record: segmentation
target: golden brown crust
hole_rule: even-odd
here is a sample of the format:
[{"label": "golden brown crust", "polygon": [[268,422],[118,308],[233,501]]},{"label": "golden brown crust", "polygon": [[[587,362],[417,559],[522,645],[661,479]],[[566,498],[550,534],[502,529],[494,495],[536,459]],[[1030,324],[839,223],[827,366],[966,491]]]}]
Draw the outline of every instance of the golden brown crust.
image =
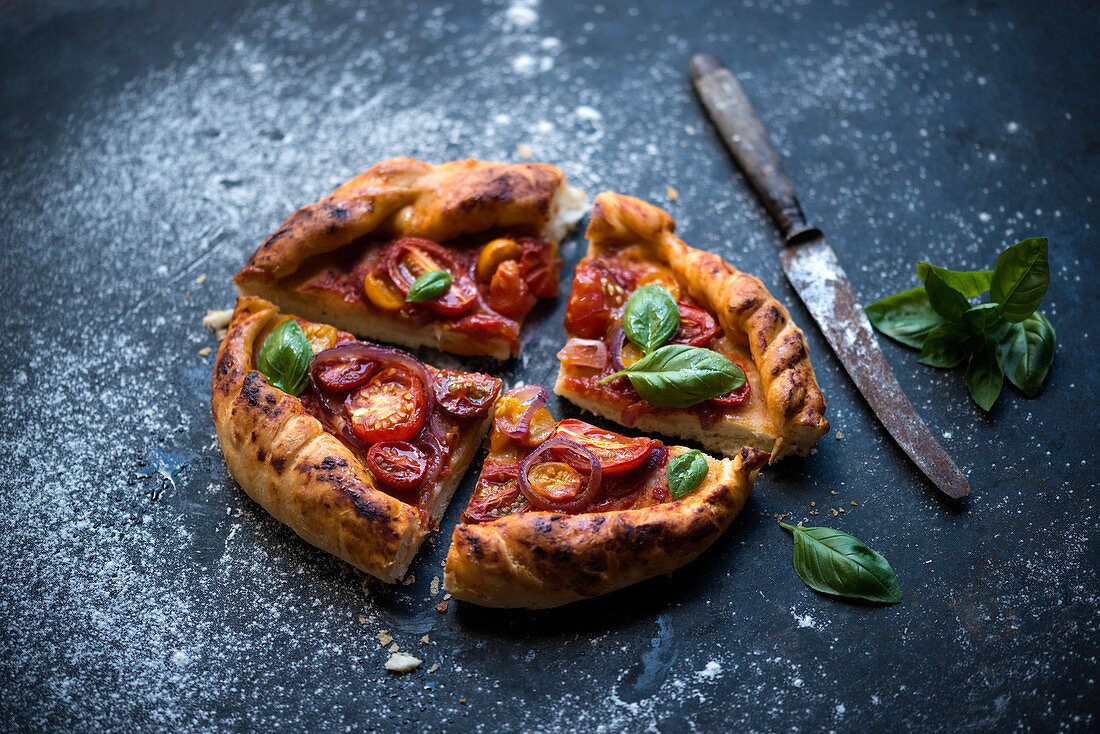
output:
[{"label": "golden brown crust", "polygon": [[787,454],[805,455],[830,426],[824,416],[826,403],[816,380],[803,333],[793,322],[786,308],[774,298],[760,280],[736,269],[716,255],[689,247],[674,235],[675,223],[667,213],[657,207],[632,197],[606,192],[597,196],[587,233],[590,243],[587,256],[592,257],[613,246],[642,245],[655,260],[667,266],[694,299],[708,306],[726,333],[747,335],[750,353],[762,379],[768,412],[777,434],[771,452],[773,462]]},{"label": "golden brown crust", "polygon": [[746,446],[734,459],[708,459],[710,470],[702,486],[683,499],[640,509],[571,515],[542,512],[515,513],[484,524],[461,524],[456,527],[445,567],[444,584],[454,597],[484,606],[501,607],[548,608],[603,594],[676,569],[696,558],[720,536],[740,511],[749,495],[758,470],[769,458],[766,453]]},{"label": "golden brown crust", "polygon": [[519,348],[500,339],[491,344],[432,324],[422,325],[398,322],[360,304],[336,297],[324,298],[318,293],[298,294],[293,304],[288,301],[294,285],[286,281],[311,257],[333,251],[371,233],[386,237],[419,236],[439,242],[492,229],[520,229],[558,241],[581,214],[583,194],[567,186],[563,172],[551,165],[493,163],[474,160],[456,161],[435,166],[409,158],[398,158],[380,163],[343,185],[326,198],[298,210],[256,250],[234,280],[243,295],[258,295],[309,318],[321,319],[365,337],[415,346],[426,344],[463,354],[485,354],[504,360]]},{"label": "golden brown crust", "polygon": [[[377,489],[374,480],[353,452],[322,428],[321,424],[304,410],[299,400],[269,385],[261,373],[252,368],[255,341],[270,323],[280,318],[279,310],[272,304],[256,297],[239,298],[228,332],[219,349],[213,378],[212,409],[216,431],[229,471],[249,496],[308,542],[391,584],[403,576],[427,533],[417,509]],[[450,466],[451,474],[441,491],[448,499],[474,453],[465,444],[456,451]],[[481,434],[473,430],[463,440],[477,445]],[[482,432],[488,425],[488,418],[479,427]]]}]

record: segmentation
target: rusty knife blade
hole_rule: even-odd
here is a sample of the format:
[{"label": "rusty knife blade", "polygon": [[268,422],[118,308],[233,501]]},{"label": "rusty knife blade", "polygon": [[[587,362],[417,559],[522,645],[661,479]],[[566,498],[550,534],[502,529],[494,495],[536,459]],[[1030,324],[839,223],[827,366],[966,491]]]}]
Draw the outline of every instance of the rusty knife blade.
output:
[{"label": "rusty knife blade", "polygon": [[870,323],[832,249],[818,230],[800,236],[798,243],[785,246],[780,257],[785,272],[853,381],[876,415],[899,445],[939,489],[954,499],[964,496],[971,491],[967,480],[946,451],[929,430],[906,396],[877,342]]}]

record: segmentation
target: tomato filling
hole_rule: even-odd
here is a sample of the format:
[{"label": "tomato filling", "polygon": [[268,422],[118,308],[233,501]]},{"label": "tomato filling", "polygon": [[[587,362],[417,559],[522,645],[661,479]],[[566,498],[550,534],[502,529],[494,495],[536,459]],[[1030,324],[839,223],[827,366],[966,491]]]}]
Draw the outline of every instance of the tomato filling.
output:
[{"label": "tomato filling", "polygon": [[[624,307],[631,293],[643,285],[657,285],[666,288],[678,304],[680,320],[679,330],[666,342],[721,350],[722,330],[712,313],[694,304],[672,275],[659,267],[618,254],[610,257],[586,259],[577,266],[564,323],[570,338],[557,356],[567,371],[564,379],[575,390],[616,406],[622,411],[621,421],[629,426],[642,414],[668,412],[642,400],[628,379],[623,377],[600,384],[602,379],[623,369],[645,356],[642,350],[626,338],[621,325]],[[708,425],[712,425],[719,412],[739,409],[750,401],[751,385],[747,380],[742,386],[728,394],[682,410],[694,412]]]},{"label": "tomato filling", "polygon": [[[522,321],[540,299],[559,295],[559,273],[562,265],[556,244],[542,238],[510,233],[497,233],[500,237],[472,236],[440,243],[423,238],[405,237],[390,241],[365,240],[319,257],[310,276],[297,287],[301,290],[319,290],[333,293],[349,303],[365,304],[393,319],[418,327],[439,322],[476,340],[501,340],[517,345]],[[406,302],[406,296],[418,277],[433,271],[444,271],[451,277],[447,289],[428,301]]]},{"label": "tomato filling", "polygon": [[505,393],[497,403],[494,427],[490,440],[491,451],[469,504],[463,514],[463,521],[473,523],[488,522],[515,512],[538,510],[568,514],[643,507],[670,501],[666,472],[670,451],[659,441],[645,437],[629,438],[574,419],[568,419],[555,423],[548,410],[541,406],[545,389],[533,384]]}]

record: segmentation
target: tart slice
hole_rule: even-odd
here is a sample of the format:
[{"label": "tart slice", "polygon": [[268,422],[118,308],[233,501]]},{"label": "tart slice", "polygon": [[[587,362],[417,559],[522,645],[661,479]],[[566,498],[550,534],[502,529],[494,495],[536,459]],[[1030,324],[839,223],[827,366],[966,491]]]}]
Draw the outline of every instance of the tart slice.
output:
[{"label": "tart slice", "polygon": [[539,385],[527,385],[506,393],[497,403],[489,450],[474,493],[455,530],[445,566],[445,587],[458,599],[490,607],[548,608],[606,593],[681,567],[698,556],[727,528],[747,500],[759,468],[767,462],[768,453],[746,446],[731,459],[712,459],[695,450],[667,445],[650,438],[629,438],[574,419],[555,421],[544,405],[548,392]]},{"label": "tart slice", "polygon": [[585,211],[585,194],[567,185],[564,173],[551,165],[489,163],[469,159],[435,166],[405,157],[377,164],[320,201],[299,209],[257,249],[234,280],[242,294],[259,296],[304,317],[334,325],[365,338],[410,346],[428,345],[459,354],[491,356],[501,360],[518,354],[521,324],[538,299],[558,296],[560,266],[558,243]]},{"label": "tart slice", "polygon": [[256,297],[241,297],[218,353],[213,379],[212,409],[216,431],[229,471],[249,496],[308,542],[383,580],[392,583],[403,576],[422,541],[435,527],[489,427],[492,406],[500,393],[501,381],[488,375],[433,368],[399,350],[358,341],[349,333],[282,313],[273,304]]},{"label": "tart slice", "polygon": [[639,199],[607,192],[598,195],[588,228],[589,248],[576,270],[565,320],[568,341],[558,355],[561,365],[554,390],[584,409],[631,427],[696,440],[711,450],[733,457],[746,445],[770,452],[772,462],[789,454],[805,455],[828,428],[825,401],[816,380],[803,333],[792,321],[789,314],[758,279],[737,270],[718,256],[689,247],[674,236],[675,223],[666,212]]}]

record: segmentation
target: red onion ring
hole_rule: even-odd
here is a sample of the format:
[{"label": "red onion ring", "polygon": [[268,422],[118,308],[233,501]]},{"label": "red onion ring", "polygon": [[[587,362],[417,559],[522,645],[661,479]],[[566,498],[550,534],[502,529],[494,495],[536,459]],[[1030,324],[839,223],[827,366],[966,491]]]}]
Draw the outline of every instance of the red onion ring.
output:
[{"label": "red onion ring", "polygon": [[354,360],[365,362],[373,362],[380,366],[396,365],[405,368],[415,376],[420,382],[425,401],[426,415],[432,415],[435,404],[434,381],[423,364],[407,353],[393,348],[359,342],[348,342],[323,351],[316,355],[310,365],[309,372],[310,383],[324,408],[330,412],[337,415],[344,412],[344,399],[347,393],[330,393],[323,388],[316,376],[317,368],[341,361]]},{"label": "red onion ring", "polygon": [[605,497],[621,497],[635,490],[649,475],[666,461],[669,453],[665,445],[661,444],[653,447],[644,461],[637,467],[616,477],[614,481],[606,485],[604,493]]},{"label": "red onion ring", "polygon": [[622,349],[625,343],[626,337],[622,327],[617,327],[612,333],[608,342],[609,346],[608,352],[609,356],[609,363],[611,367],[611,374],[626,369],[621,358]]},{"label": "red onion ring", "polygon": [[513,438],[523,438],[529,433],[530,423],[535,413],[543,407],[549,398],[549,391],[541,385],[529,384],[512,390],[502,396],[520,400],[521,404],[526,403],[526,409],[515,424],[511,425],[505,420],[499,421],[497,425],[503,433]]},{"label": "red onion ring", "polygon": [[[593,453],[576,442],[563,438],[552,438],[544,443],[521,462],[518,477],[520,490],[532,505],[541,510],[564,513],[576,513],[588,508],[598,495],[601,484],[601,466],[599,460]],[[565,454],[564,461],[573,468],[589,474],[587,486],[570,500],[556,503],[535,491],[530,485],[529,474],[532,467],[541,462],[543,456],[557,453]]]}]

